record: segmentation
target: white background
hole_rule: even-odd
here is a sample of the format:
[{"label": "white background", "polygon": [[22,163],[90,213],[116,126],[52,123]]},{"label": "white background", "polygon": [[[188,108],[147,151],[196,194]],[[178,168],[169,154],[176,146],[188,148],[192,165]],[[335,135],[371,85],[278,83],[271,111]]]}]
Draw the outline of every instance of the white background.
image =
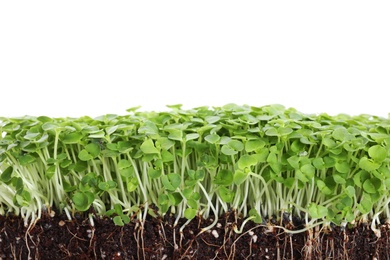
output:
[{"label": "white background", "polygon": [[347,113],[354,115],[365,113],[387,117],[390,110],[390,4],[385,1],[154,1],[0,1],[0,116],[44,115],[53,116],[96,116],[108,113],[126,114],[126,108],[141,105],[143,110],[166,110],[165,105],[181,103],[187,108],[205,105],[216,106],[232,103],[260,106],[277,103],[308,113],[325,112],[329,114]]}]

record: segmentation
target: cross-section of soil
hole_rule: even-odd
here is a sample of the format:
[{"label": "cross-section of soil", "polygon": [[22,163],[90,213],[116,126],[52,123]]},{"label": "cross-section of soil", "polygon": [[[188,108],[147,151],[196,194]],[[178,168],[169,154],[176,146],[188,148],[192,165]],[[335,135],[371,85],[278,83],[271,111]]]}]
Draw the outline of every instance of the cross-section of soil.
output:
[{"label": "cross-section of soil", "polygon": [[[239,230],[243,221],[236,218],[232,213],[219,218],[218,223],[208,231],[201,232],[202,229],[212,223],[212,219],[204,220],[198,217],[184,227],[181,233],[180,229],[186,220],[180,221],[177,227],[172,227],[176,218],[167,216],[162,219],[149,217],[142,226],[138,221],[134,221],[122,227],[114,225],[111,219],[94,218],[94,227],[88,219],[76,216],[73,221],[68,221],[64,216],[44,217],[28,232],[21,218],[0,216],[0,259],[131,259],[322,259],[390,259],[390,229],[388,225],[381,226],[381,237],[377,238],[367,225],[362,224],[354,228],[343,229],[336,227],[331,230],[314,230],[291,235],[285,233],[282,229],[263,226],[250,222],[246,223],[241,234],[234,231],[235,225]],[[296,229],[303,228],[302,223],[295,221],[286,225],[294,224]]]}]

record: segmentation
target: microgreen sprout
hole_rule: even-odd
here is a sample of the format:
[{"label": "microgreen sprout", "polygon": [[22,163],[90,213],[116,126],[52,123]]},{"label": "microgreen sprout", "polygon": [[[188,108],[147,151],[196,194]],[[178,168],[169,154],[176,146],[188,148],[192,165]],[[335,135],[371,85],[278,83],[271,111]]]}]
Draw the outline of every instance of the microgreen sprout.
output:
[{"label": "microgreen sprout", "polygon": [[[247,218],[237,232],[242,232],[244,224],[251,220],[262,226],[272,215],[282,219],[284,213],[304,217],[307,226],[300,231],[319,225],[341,225],[370,221],[372,230],[379,236],[379,218],[390,222],[390,119],[367,115],[353,116],[344,115],[330,116],[326,114],[310,115],[279,105],[256,107],[229,104],[222,107],[201,107],[189,110],[182,110],[180,105],[169,106],[172,110],[168,112],[137,112],[135,107],[126,115],[106,115],[93,119],[89,117],[73,118],[26,117],[18,118],[0,118],[0,214],[14,213],[23,217],[27,223],[38,220],[45,208],[54,208],[64,212],[70,219],[74,213],[88,212],[92,208],[97,215],[112,217],[116,225],[125,225],[135,215],[142,223],[152,211],[154,215],[175,214],[175,226],[182,217],[188,220],[179,230],[197,216],[214,217],[213,223],[201,231],[207,231],[216,224],[220,215],[233,209],[239,215]],[[157,212],[150,210],[156,206]]]}]

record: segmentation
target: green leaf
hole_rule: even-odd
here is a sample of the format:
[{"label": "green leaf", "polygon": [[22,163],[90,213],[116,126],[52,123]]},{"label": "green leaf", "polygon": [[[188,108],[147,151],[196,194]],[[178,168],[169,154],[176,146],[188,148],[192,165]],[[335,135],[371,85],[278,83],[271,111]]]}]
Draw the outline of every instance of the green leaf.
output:
[{"label": "green leaf", "polygon": [[174,104],[170,105],[166,105],[166,107],[171,108],[173,110],[180,110],[182,106],[182,104]]},{"label": "green leaf", "polygon": [[106,182],[100,182],[98,185],[99,189],[103,190],[104,191],[108,191],[112,189],[116,188],[117,184],[117,183],[111,180],[110,180]]},{"label": "green leaf", "polygon": [[309,182],[309,181],[308,177],[304,174],[303,174],[301,170],[296,170],[295,172],[296,178],[304,183]]},{"label": "green leaf", "polygon": [[385,179],[384,183],[387,190],[390,190],[390,178],[386,178],[388,179]]},{"label": "green leaf", "polygon": [[349,173],[350,169],[350,164],[346,161],[342,161],[340,162],[336,162],[335,167],[338,172],[343,173]]},{"label": "green leaf", "polygon": [[120,160],[118,163],[118,169],[121,170],[127,168],[132,167],[132,165],[130,161],[128,160]]},{"label": "green leaf", "polygon": [[273,152],[269,153],[269,154],[267,158],[267,162],[271,164],[271,163],[278,164],[278,160],[277,155]]},{"label": "green leaf", "polygon": [[316,169],[321,170],[325,168],[325,163],[323,159],[321,158],[314,158],[312,162],[313,165]]},{"label": "green leaf", "polygon": [[36,159],[34,156],[27,154],[25,155],[19,156],[18,159],[19,163],[23,166],[25,166],[29,164],[33,163],[37,160]]},{"label": "green leaf", "polygon": [[345,184],[346,182],[345,178],[339,174],[333,174],[332,176],[335,182],[339,184]]},{"label": "green leaf", "polygon": [[248,140],[245,144],[245,151],[250,152],[258,150],[264,147],[266,143],[262,140],[257,139],[255,140]]},{"label": "green leaf", "polygon": [[366,179],[368,180],[364,181],[363,186],[364,191],[368,193],[376,193],[376,189],[374,185],[371,181],[370,179]]},{"label": "green leaf", "polygon": [[370,172],[379,168],[380,166],[381,165],[375,162],[371,159],[369,159],[366,157],[362,157],[359,162],[359,166],[360,168],[369,172]]},{"label": "green leaf", "polygon": [[99,130],[98,132],[93,133],[87,136],[90,138],[95,138],[100,139],[105,137],[105,132],[103,130]]},{"label": "green leaf", "polygon": [[314,203],[310,203],[309,207],[308,208],[309,215],[314,219],[320,219],[326,217],[328,213],[328,209],[325,207],[321,205],[317,205]]},{"label": "green leaf", "polygon": [[26,204],[27,206],[28,204],[31,200],[31,196],[29,192],[25,190],[24,189],[21,193],[21,195],[23,199],[23,200]]},{"label": "green leaf", "polygon": [[185,136],[185,140],[187,141],[195,139],[198,139],[199,138],[199,134],[195,133],[190,133],[192,134],[188,134]]},{"label": "green leaf", "polygon": [[13,197],[13,202],[18,206],[27,206],[29,205],[29,201],[26,201],[26,200],[23,195],[23,191],[20,193],[15,194],[14,199]]},{"label": "green leaf", "polygon": [[132,192],[136,190],[138,187],[138,179],[134,177],[135,178],[129,178],[129,181],[127,183],[127,190],[128,192]]},{"label": "green leaf", "polygon": [[95,143],[91,143],[85,146],[85,150],[94,158],[97,157],[100,153],[101,149],[99,144]]},{"label": "green leaf", "polygon": [[194,199],[191,198],[187,200],[187,204],[192,208],[197,209],[198,207],[198,202]]},{"label": "green leaf", "polygon": [[80,151],[78,155],[78,158],[83,161],[88,161],[93,159],[99,155],[101,150],[100,149],[100,145],[96,143],[91,143],[87,145],[86,144],[85,148]]},{"label": "green leaf", "polygon": [[337,140],[342,141],[348,140],[350,135],[347,129],[343,127],[338,127],[340,128],[337,128],[333,131],[332,136],[333,138]]},{"label": "green leaf", "polygon": [[373,145],[375,146],[371,146],[368,150],[368,153],[369,155],[375,162],[380,163],[384,161],[387,157],[387,150],[383,147],[379,145]]},{"label": "green leaf", "polygon": [[238,163],[238,167],[241,169],[245,169],[246,168],[257,164],[257,160],[256,157],[251,155],[246,154],[242,156],[241,156],[237,163]]},{"label": "green leaf", "polygon": [[339,209],[341,210],[345,209],[347,207],[352,207],[353,203],[353,201],[351,197],[347,196],[343,196],[340,200],[340,201],[342,205],[343,206]]},{"label": "green leaf", "polygon": [[257,211],[256,209],[252,208],[249,212],[249,216],[254,217],[252,220],[257,224],[261,224],[263,221],[261,216]]},{"label": "green leaf", "polygon": [[291,189],[295,183],[296,179],[293,177],[287,177],[289,178],[285,178],[283,181],[283,183],[286,187]]},{"label": "green leaf", "polygon": [[358,210],[363,214],[367,214],[368,213],[372,210],[373,206],[373,204],[369,198],[364,197],[357,206]]},{"label": "green leaf", "polygon": [[354,183],[357,187],[361,188],[362,187],[361,176],[361,175],[363,171],[362,170],[358,172],[353,176],[353,179]]},{"label": "green leaf", "polygon": [[168,195],[164,194],[160,194],[158,197],[158,204],[161,205],[165,205],[169,204],[169,199]]},{"label": "green leaf", "polygon": [[162,175],[161,178],[164,188],[170,191],[174,191],[179,187],[181,182],[181,178],[179,174],[171,173],[170,173],[166,175]]},{"label": "green leaf", "polygon": [[161,137],[157,139],[156,143],[156,147],[159,147],[164,150],[169,150],[175,143],[175,142],[165,137]]},{"label": "green leaf", "polygon": [[83,136],[81,133],[77,132],[74,132],[67,134],[62,138],[62,142],[66,144],[72,144],[79,143]]},{"label": "green leaf", "polygon": [[212,124],[217,122],[221,119],[220,118],[219,116],[206,116],[205,119],[206,122],[210,124]]},{"label": "green leaf", "polygon": [[130,217],[126,215],[122,214],[121,217],[124,224],[129,224],[130,222]]},{"label": "green leaf", "polygon": [[181,176],[178,174],[174,173],[170,173],[167,175],[169,180],[173,187],[175,187],[175,189],[179,187],[181,182]]},{"label": "green leaf", "polygon": [[228,155],[228,156],[237,154],[238,152],[232,148],[228,145],[223,145],[221,149],[221,152],[226,155]]},{"label": "green leaf", "polygon": [[105,130],[107,134],[107,135],[111,135],[112,134],[117,130],[119,126],[117,125],[113,125],[115,126],[112,126],[105,128]]},{"label": "green leaf", "polygon": [[98,183],[98,177],[96,173],[91,172],[87,174],[81,179],[81,184],[83,185],[87,185],[91,187],[96,187]]},{"label": "green leaf", "polygon": [[143,153],[148,154],[158,154],[159,152],[156,147],[155,147],[152,139],[148,139],[144,141],[140,147]]},{"label": "green leaf", "polygon": [[170,201],[171,205],[176,206],[181,203],[181,202],[183,199],[180,193],[178,192],[172,192],[174,193],[170,193],[169,192],[168,197]]},{"label": "green leaf", "polygon": [[155,169],[151,167],[150,167],[148,171],[148,174],[150,178],[155,179],[159,178],[161,176],[162,172],[160,169]]},{"label": "green leaf", "polygon": [[34,140],[40,135],[39,131],[38,133],[32,132],[30,132],[24,136],[25,139],[30,140]]},{"label": "green leaf", "polygon": [[133,148],[133,146],[131,142],[129,141],[119,141],[117,144],[117,150],[122,153],[126,153],[132,150]]},{"label": "green leaf", "polygon": [[63,181],[63,183],[64,191],[68,193],[75,191],[77,188],[75,185],[71,186],[70,183],[69,183],[65,181]]},{"label": "green leaf", "polygon": [[245,181],[248,176],[248,175],[249,174],[244,171],[240,170],[236,170],[234,174],[233,179],[234,184],[239,185]]},{"label": "green leaf", "polygon": [[12,176],[11,178],[13,172],[13,168],[12,166],[8,166],[10,167],[6,167],[8,168],[2,172],[0,180],[1,179],[5,184],[9,184],[11,180]]},{"label": "green leaf", "polygon": [[349,222],[350,224],[353,220],[354,222],[355,216],[353,212],[352,209],[347,210],[345,209],[344,208],[345,216],[345,221]]},{"label": "green leaf", "polygon": [[121,176],[126,177],[132,177],[134,173],[134,169],[130,161],[126,160],[120,160],[118,163],[118,169]]},{"label": "green leaf", "polygon": [[40,116],[36,118],[38,119],[36,120],[38,120],[43,123],[50,122],[51,122],[54,120],[49,117],[45,116]]},{"label": "green leaf", "polygon": [[57,128],[58,127],[55,123],[47,122],[48,123],[44,123],[42,126],[42,129],[45,131],[53,130]]},{"label": "green leaf", "polygon": [[57,166],[56,165],[52,165],[48,167],[45,174],[45,177],[49,180],[54,176],[55,172]]},{"label": "green leaf", "polygon": [[84,149],[80,151],[78,155],[78,158],[82,161],[86,161],[94,159],[92,158],[94,157],[90,154],[89,154],[87,150]]},{"label": "green leaf", "polygon": [[[93,199],[91,201],[91,197],[90,194],[82,192],[74,192],[76,193],[72,196],[72,200],[75,205],[76,209],[81,211],[85,211],[89,208],[93,201]],[[93,198],[93,194],[92,193],[92,198]]]},{"label": "green leaf", "polygon": [[146,121],[143,126],[142,126],[138,129],[138,133],[148,135],[150,135],[152,138],[159,135],[159,131],[157,127],[154,123],[150,121]]},{"label": "green leaf", "polygon": [[260,151],[255,154],[256,158],[258,162],[259,163],[266,162],[269,155],[269,150],[267,149],[261,149]]},{"label": "green leaf", "polygon": [[220,139],[219,144],[224,145],[229,143],[230,140],[231,142],[231,138],[227,136],[222,136]]},{"label": "green leaf", "polygon": [[190,199],[193,193],[193,189],[191,188],[186,188],[182,190],[182,193],[183,195],[187,200]]},{"label": "green leaf", "polygon": [[272,127],[271,127],[269,128],[265,131],[265,134],[268,136],[278,136],[280,135],[276,128]]},{"label": "green leaf", "polygon": [[164,150],[162,150],[161,153],[161,157],[163,162],[169,162],[174,161],[174,155],[168,151]]},{"label": "green leaf", "polygon": [[242,142],[238,140],[232,140],[228,142],[228,144],[233,150],[238,151],[242,151],[244,148],[244,146]]},{"label": "green leaf", "polygon": [[288,127],[280,127],[279,126],[278,131],[281,137],[282,136],[286,136],[292,133],[293,131],[294,130]]},{"label": "green leaf", "polygon": [[292,167],[295,169],[299,169],[299,165],[300,157],[299,157],[295,155],[290,157],[287,160],[287,161],[290,165]]},{"label": "green leaf", "polygon": [[307,164],[303,165],[300,169],[302,172],[304,174],[310,179],[314,178],[315,172],[315,167],[310,164]]},{"label": "green leaf", "polygon": [[168,136],[169,139],[173,140],[182,141],[183,139],[183,131],[180,129],[173,129],[169,130],[170,134]]},{"label": "green leaf", "polygon": [[214,144],[218,142],[220,140],[220,136],[216,134],[210,134],[206,136],[205,137],[204,139],[208,142],[212,144]]},{"label": "green leaf", "polygon": [[142,107],[140,106],[134,106],[136,107],[132,107],[125,110],[128,112],[133,112],[133,113],[140,108]]},{"label": "green leaf", "polygon": [[322,140],[323,145],[324,145],[329,148],[332,148],[336,146],[336,142],[332,139],[328,137],[324,137]]},{"label": "green leaf", "polygon": [[311,145],[316,143],[311,141],[306,137],[301,137],[300,140],[301,143]]},{"label": "green leaf", "polygon": [[94,125],[95,126],[87,126],[82,128],[82,132],[89,134],[95,133],[99,133],[97,132],[101,131],[98,126]]},{"label": "green leaf", "polygon": [[233,172],[227,169],[221,169],[217,174],[214,180],[214,183],[218,185],[226,185],[224,186],[231,185],[233,182]]},{"label": "green leaf", "polygon": [[316,182],[317,186],[322,193],[326,195],[328,195],[332,194],[332,190],[327,186],[325,182],[319,179]]},{"label": "green leaf", "polygon": [[118,215],[122,215],[123,213],[121,204],[117,203],[114,205],[114,207],[113,212],[117,214]]},{"label": "green leaf", "polygon": [[112,151],[118,151],[118,144],[116,143],[107,143],[106,146],[106,148]]},{"label": "green leaf", "polygon": [[115,216],[113,219],[113,221],[116,226],[124,226],[124,223],[121,216]]},{"label": "green leaf", "polygon": [[231,203],[233,201],[235,194],[235,192],[229,189],[224,186],[220,186],[218,192],[219,190],[219,195],[223,201],[227,203]]},{"label": "green leaf", "polygon": [[63,168],[65,168],[69,166],[70,164],[71,166],[72,161],[67,159],[66,159],[60,163],[60,167]]},{"label": "green leaf", "polygon": [[23,183],[23,179],[20,177],[15,177],[13,178],[12,179],[12,184],[14,185],[17,192],[19,195],[23,190],[24,188]]},{"label": "green leaf", "polygon": [[334,158],[327,156],[324,157],[325,168],[331,168],[335,166],[336,162],[336,160]]},{"label": "green leaf", "polygon": [[86,170],[87,168],[87,163],[83,161],[77,161],[77,162],[69,166],[69,170],[74,170],[76,172],[80,173]]},{"label": "green leaf", "polygon": [[202,181],[204,179],[205,175],[205,171],[201,169],[197,170],[196,170],[194,175],[193,178],[195,180]]},{"label": "green leaf", "polygon": [[184,217],[189,220],[194,218],[195,217],[197,213],[197,209],[190,208],[186,208],[184,212]]},{"label": "green leaf", "polygon": [[193,192],[191,196],[192,199],[196,200],[200,200],[201,196],[199,192]]}]

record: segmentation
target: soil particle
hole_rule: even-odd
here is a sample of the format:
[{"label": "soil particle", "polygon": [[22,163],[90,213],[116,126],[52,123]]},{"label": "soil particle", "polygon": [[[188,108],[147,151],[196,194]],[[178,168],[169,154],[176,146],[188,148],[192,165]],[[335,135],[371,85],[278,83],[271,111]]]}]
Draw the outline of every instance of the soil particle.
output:
[{"label": "soil particle", "polygon": [[[234,225],[240,229],[243,220],[229,214],[220,217],[217,225],[205,232],[201,229],[213,223],[211,219],[196,218],[189,223],[180,231],[186,220],[182,220],[174,227],[175,218],[168,215],[160,219],[149,217],[143,225],[135,220],[122,227],[114,225],[111,219],[105,218],[95,218],[93,227],[88,220],[80,216],[76,216],[72,221],[68,221],[65,216],[57,214],[53,217],[47,216],[39,220],[29,232],[22,219],[14,216],[0,216],[0,259],[123,259],[277,259],[389,259],[390,247],[390,226],[385,224],[381,226],[381,238],[376,237],[368,225],[362,224],[353,228],[345,228],[335,227],[330,230],[313,230],[292,235],[284,233],[282,229],[258,225],[252,222],[246,223],[241,234],[234,231]],[[294,218],[292,223],[285,221],[285,226],[303,227],[303,223]]]}]

